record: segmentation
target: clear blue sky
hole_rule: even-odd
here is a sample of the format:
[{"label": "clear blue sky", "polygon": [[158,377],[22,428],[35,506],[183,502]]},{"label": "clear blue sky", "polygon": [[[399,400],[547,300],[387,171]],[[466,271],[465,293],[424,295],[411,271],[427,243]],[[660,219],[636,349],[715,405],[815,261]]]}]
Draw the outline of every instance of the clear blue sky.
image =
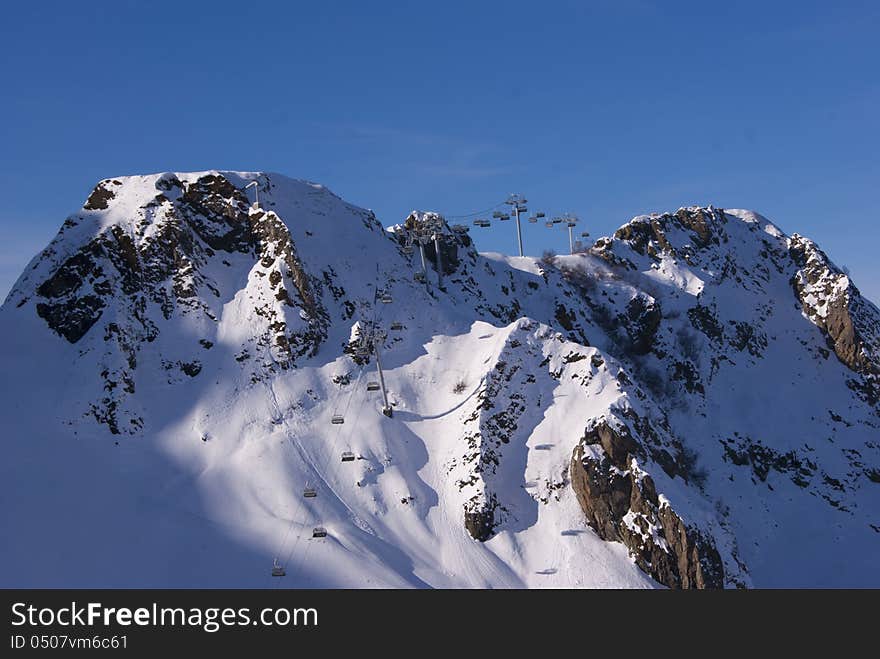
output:
[{"label": "clear blue sky", "polygon": [[[413,207],[454,213],[487,207],[514,190],[527,194],[533,208],[580,213],[593,235],[610,232],[633,215],[694,204],[749,208],[766,214],[784,230],[812,236],[876,303],[880,300],[877,193],[880,188],[880,2],[642,2],[635,0],[516,2],[144,2],[117,0],[110,2],[5,2],[0,27],[0,68],[3,86],[0,108],[0,294],[4,295],[30,258],[51,239],[66,215],[79,207],[96,181],[109,176],[171,170],[231,169],[275,171],[323,183],[351,202],[374,209],[386,224],[401,220]],[[514,251],[514,229],[509,223],[474,233],[480,250]],[[527,226],[526,252],[565,248],[563,231]]]}]

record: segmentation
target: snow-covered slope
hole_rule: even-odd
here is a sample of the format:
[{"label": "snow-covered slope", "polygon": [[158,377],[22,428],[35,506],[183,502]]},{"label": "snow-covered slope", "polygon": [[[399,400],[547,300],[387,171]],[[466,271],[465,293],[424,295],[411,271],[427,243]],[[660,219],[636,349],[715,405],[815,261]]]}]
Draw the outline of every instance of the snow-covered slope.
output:
[{"label": "snow-covered slope", "polygon": [[[426,285],[413,278],[421,258],[406,247],[406,233],[436,217],[418,213],[387,231],[371,212],[352,206],[318,185],[276,175],[217,171],[104,180],[22,275],[0,310],[0,348],[7,375],[2,405],[6,428],[0,483],[3,525],[9,538],[0,551],[0,583],[6,586],[557,587],[880,585],[880,571],[872,562],[880,541],[880,459],[878,401],[880,314],[813,243],[748,212],[697,208],[635,219],[582,255],[544,261],[477,253],[467,235],[442,225],[442,286],[431,264]],[[381,391],[374,391],[376,354],[359,351],[356,339],[365,326],[381,332],[379,350],[393,414],[382,414]],[[245,194],[251,181],[259,186],[259,208]],[[288,576],[269,576],[276,556]]]}]

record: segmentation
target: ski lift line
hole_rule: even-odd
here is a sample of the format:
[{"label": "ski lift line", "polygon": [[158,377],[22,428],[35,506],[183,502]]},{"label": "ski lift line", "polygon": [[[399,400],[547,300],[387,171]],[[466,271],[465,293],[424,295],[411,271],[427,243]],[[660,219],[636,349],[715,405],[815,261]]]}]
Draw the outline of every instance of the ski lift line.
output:
[{"label": "ski lift line", "polygon": [[[270,392],[277,417],[281,417],[282,423],[285,427],[285,439],[284,443],[288,444],[289,450],[294,452],[296,448],[291,438],[294,434],[281,410],[277,397],[271,383],[267,383],[267,387]],[[330,491],[342,501],[338,494],[326,480],[321,478],[321,473],[335,472],[334,465],[328,470],[319,471],[318,467],[308,454],[300,449],[300,457],[302,461],[315,475],[317,480],[323,480]],[[298,550],[299,544],[303,534],[302,530],[297,536],[287,555],[287,560],[280,566],[283,570],[288,564],[289,566],[296,555]],[[297,517],[292,515],[290,523],[275,558],[282,556],[291,531],[296,521]],[[302,517],[307,520],[310,516],[310,509],[300,499],[299,506],[303,513]],[[341,387],[337,394],[341,393]],[[303,562],[305,562],[305,556],[303,556]],[[333,473],[334,478],[337,475]],[[293,455],[294,459],[297,455]]]},{"label": "ski lift line", "polygon": [[489,207],[489,208],[473,212],[455,215],[447,214],[444,213],[444,218],[449,219],[461,219],[473,217],[479,215],[493,211],[502,207],[506,204],[506,200]]},{"label": "ski lift line", "polygon": [[[310,548],[312,543],[306,542],[304,550],[301,557],[301,563],[304,565],[308,565],[308,557]],[[294,553],[293,549],[286,559],[285,565],[290,565],[294,558]],[[304,528],[297,537],[297,545],[302,536],[307,532]]]},{"label": "ski lift line", "polygon": [[[292,433],[285,416],[281,414],[281,410],[274,389],[270,382],[266,385],[272,396],[272,401],[275,408],[276,415],[280,416],[282,423],[285,427],[285,435],[283,444],[286,444],[291,452],[295,451],[291,438]],[[291,531],[296,521],[296,517],[291,514],[291,520],[289,524],[283,540],[276,555],[276,559],[283,554],[286,545]],[[307,454],[300,449],[300,456],[303,462],[314,471],[317,471],[314,464]],[[297,549],[301,535],[298,535],[287,557],[293,557]],[[299,508],[302,510],[304,518],[308,518],[309,508],[303,503],[299,501]],[[280,566],[284,571],[286,565],[290,565],[290,560],[288,560]],[[270,579],[275,576],[273,566],[273,573],[270,577]],[[293,455],[294,459],[297,455]]]},{"label": "ski lift line", "polygon": [[[360,383],[366,366],[361,365],[359,371],[358,376],[355,381],[355,385],[347,398],[345,408],[343,415],[347,414],[350,408],[353,396],[358,392]],[[334,461],[330,452],[328,452],[326,458],[323,473],[329,473],[336,477],[338,465]],[[341,428],[338,436],[340,440],[340,445],[351,441],[351,428],[353,424],[349,424],[350,429],[347,435],[343,433],[345,429]],[[325,477],[324,480],[329,490],[342,501],[342,497],[337,494]]]},{"label": "ski lift line", "polygon": [[[334,454],[337,447],[333,447],[334,451],[328,451],[326,455],[324,467],[322,473],[327,474],[331,474],[334,479],[338,477],[339,463],[334,458]],[[345,411],[347,413],[350,408],[352,397],[357,394],[362,377],[366,366],[361,366],[354,387],[349,395]],[[345,444],[346,446],[350,442],[353,423],[349,424],[350,429],[347,435],[343,434],[345,429],[340,428],[339,438],[341,439],[340,445]],[[323,479],[329,491],[350,510],[350,507],[345,502],[341,495],[337,493],[327,478]]]},{"label": "ski lift line", "polygon": [[341,397],[345,394],[344,387],[349,386],[340,382],[336,391],[333,395],[330,408],[331,412],[331,419],[342,415],[344,419],[344,414],[340,415],[339,413],[340,401]]},{"label": "ski lift line", "polygon": [[[328,451],[326,459],[330,462],[321,473],[317,471],[316,466],[306,454],[302,456],[315,473],[317,478],[324,481],[329,491],[333,493],[340,502],[351,512],[351,508],[337,492],[326,478],[322,478],[321,474],[331,473],[334,479],[338,477],[337,469],[340,467],[339,463],[333,464],[331,455]],[[352,398],[359,390],[364,371],[366,365],[361,365],[354,386],[350,391],[343,415],[347,414],[351,406]],[[281,567],[283,571],[284,565],[289,565],[294,557],[303,534],[301,530],[293,544],[285,562]],[[378,282],[376,280],[374,288],[373,320],[374,326],[377,321],[378,306],[375,302],[378,297]],[[295,520],[293,517],[286,533],[278,554],[282,553]],[[273,388],[269,386],[276,412],[280,416],[280,408]],[[286,418],[281,414],[282,422],[288,431],[285,437],[290,443],[290,434]],[[343,389],[341,385],[337,392],[334,407],[338,407],[339,398],[342,394]],[[307,543],[306,549],[302,558],[303,563],[306,562],[311,543]],[[350,431],[346,440],[350,443]],[[300,506],[305,509],[305,505],[301,501]],[[379,274],[377,266],[377,280]]]},{"label": "ski lift line", "polygon": [[[291,520],[275,558],[270,578],[282,576],[279,572],[286,574],[284,566],[290,565],[296,553],[303,533],[299,533],[290,550],[284,564],[278,566],[277,557],[283,554],[284,549],[296,518],[291,515]],[[306,453],[301,451],[303,460],[312,470],[317,478],[324,481],[328,488],[347,509],[351,510],[344,500],[333,488],[326,478],[321,478],[321,473],[332,473],[333,479],[338,476],[336,471],[339,465],[331,462],[328,469],[318,473],[316,466]],[[291,439],[291,433],[286,418],[282,413],[277,397],[271,383],[266,383],[271,395],[276,417],[280,417],[285,428],[285,443],[290,444],[290,450],[294,451]],[[355,384],[348,397],[345,412],[346,414],[350,408],[353,394],[358,391],[365,367],[361,365]],[[373,312],[375,322],[377,307],[379,272],[377,265],[377,281],[375,282]],[[342,394],[343,389],[341,385],[336,394],[333,408],[338,406],[339,398]],[[300,501],[299,505],[305,512],[304,518],[308,517],[308,508]],[[306,550],[303,556],[303,564],[306,561],[310,544],[307,544]],[[304,496],[314,497],[316,493],[313,488],[311,496],[305,493],[310,491],[308,487],[304,491]],[[328,453],[327,459],[332,460]],[[348,438],[350,442],[350,433]]]},{"label": "ski lift line", "polygon": [[[332,486],[330,482],[338,477],[337,469],[338,467],[332,460],[328,453],[327,462],[322,470],[318,471],[315,464],[309,459],[305,460],[316,474],[316,477],[324,482],[330,492],[350,510],[350,508]],[[297,536],[286,557],[282,567],[292,564],[297,553],[300,542],[307,531],[307,525],[305,525]],[[312,543],[306,543],[306,547],[301,558],[302,564],[307,564],[307,557]],[[296,519],[291,519],[291,523],[288,528],[285,538],[278,555],[282,555],[286,539]],[[362,365],[356,381],[356,385],[353,390],[355,392],[363,374],[364,367]],[[324,474],[330,474],[331,478],[321,477],[322,472]],[[346,412],[350,405],[351,399],[349,395],[348,405],[346,407]],[[303,516],[308,519],[308,514]],[[305,508],[304,504],[300,505]]]}]

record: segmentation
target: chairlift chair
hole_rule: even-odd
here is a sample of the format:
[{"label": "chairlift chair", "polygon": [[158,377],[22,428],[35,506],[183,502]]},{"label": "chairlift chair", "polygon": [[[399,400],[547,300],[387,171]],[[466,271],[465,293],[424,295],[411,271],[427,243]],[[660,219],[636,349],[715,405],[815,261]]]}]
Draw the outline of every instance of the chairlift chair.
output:
[{"label": "chairlift chair", "polygon": [[581,237],[585,238],[590,236],[589,232],[585,231],[580,234],[581,236]]},{"label": "chairlift chair", "polygon": [[411,255],[415,252],[413,246],[409,245],[406,245],[402,247],[402,252],[406,255]]},{"label": "chairlift chair", "polygon": [[339,425],[344,424],[344,419],[343,415],[339,414],[334,414],[331,419],[331,424],[335,425]]},{"label": "chairlift chair", "polygon": [[491,215],[495,218],[499,218],[503,217],[504,213],[500,211],[496,211]]},{"label": "chairlift chair", "polygon": [[344,462],[350,462],[355,460],[355,456],[353,452],[349,451],[344,451],[341,456],[341,461]]},{"label": "chairlift chair", "polygon": [[423,283],[425,282],[425,276],[424,272],[418,271],[414,273],[414,280],[418,282]]},{"label": "chairlift chair", "polygon": [[568,221],[567,224],[568,227],[575,227],[577,223],[574,221]]},{"label": "chairlift chair", "polygon": [[551,228],[554,226],[554,222],[550,221],[547,221],[545,224],[547,228]]},{"label": "chairlift chair", "polygon": [[538,218],[543,218],[545,217],[545,213],[543,212],[538,212],[534,215]]},{"label": "chairlift chair", "polygon": [[323,527],[314,527],[312,537],[315,538],[323,538],[327,536],[327,530]]},{"label": "chairlift chair", "polygon": [[286,576],[285,568],[278,563],[277,558],[273,560],[273,566],[271,572],[271,577],[282,577]]},{"label": "chairlift chair", "polygon": [[369,381],[367,384],[367,391],[378,391],[380,388],[379,383],[375,381]]},{"label": "chairlift chair", "polygon": [[313,498],[317,497],[317,492],[316,488],[308,486],[304,488],[303,493],[304,498]]},{"label": "chairlift chair", "polygon": [[531,223],[536,223],[538,219],[537,216],[531,216],[529,217],[528,218],[528,222]]},{"label": "chairlift chair", "polygon": [[398,331],[403,330],[404,328],[403,324],[401,322],[395,321],[396,322],[392,322],[390,326],[391,330]]},{"label": "chairlift chair", "polygon": [[379,297],[379,301],[383,303],[384,304],[389,304],[393,302],[392,296],[386,293],[384,293]]},{"label": "chairlift chair", "polygon": [[510,215],[508,214],[504,214],[500,216],[499,220],[501,221],[505,221],[510,220]]}]

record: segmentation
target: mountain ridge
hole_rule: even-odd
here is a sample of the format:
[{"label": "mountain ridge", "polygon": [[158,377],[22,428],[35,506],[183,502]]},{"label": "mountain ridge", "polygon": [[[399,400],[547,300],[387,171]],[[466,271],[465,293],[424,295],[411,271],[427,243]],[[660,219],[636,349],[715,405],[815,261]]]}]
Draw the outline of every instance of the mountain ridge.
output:
[{"label": "mountain ridge", "polygon": [[[428,219],[421,211],[386,231],[372,212],[348,204],[321,186],[272,174],[213,171],[105,179],[19,279],[0,310],[0,333],[14,379],[32,388],[6,397],[7,416],[21,415],[19,435],[42,434],[48,447],[87,436],[90,456],[140,440],[127,452],[151,453],[176,464],[174,479],[158,466],[151,477],[205,500],[191,512],[266,560],[285,557],[296,585],[537,586],[605,585],[695,587],[879,583],[868,558],[879,537],[880,448],[876,442],[880,313],[815,244],[749,211],[692,207],[635,218],[582,254],[544,259],[479,254],[467,233],[442,225],[443,286],[439,286],[431,243],[427,286],[413,279],[419,256],[407,254],[406,232]],[[355,360],[356,324],[365,321],[387,328],[381,347],[395,415],[388,420],[358,388],[375,359]],[[8,523],[29,529],[31,556],[7,547],[4,563],[23,567],[59,559],[47,535],[7,509]],[[238,559],[229,575],[202,575],[196,583],[255,583],[256,557]],[[191,577],[163,566],[163,558],[135,551],[154,583],[191,583]],[[166,496],[149,518],[148,528],[163,528],[180,512]],[[342,403],[358,420],[356,432],[328,423]],[[8,495],[39,491],[35,483],[9,475]],[[25,464],[34,463],[33,447],[16,435],[10,442]],[[334,456],[347,446],[360,457],[348,474]],[[312,524],[329,524],[331,542],[309,539]],[[120,551],[133,547],[104,529],[98,537]],[[302,546],[327,550],[315,566],[300,554]],[[305,504],[296,489],[318,485],[317,503]],[[197,533],[187,560],[207,560]],[[34,397],[54,401],[38,422]],[[252,205],[244,186],[259,184],[260,207]],[[71,583],[61,566],[47,583]],[[88,574],[105,584],[107,571],[96,566]],[[29,374],[45,355],[42,380]],[[379,290],[393,298],[387,306],[377,302]],[[237,555],[226,541],[218,556]],[[364,575],[355,566],[363,560],[373,567]],[[125,494],[119,513],[132,508]],[[74,558],[90,550],[82,541]]]}]

